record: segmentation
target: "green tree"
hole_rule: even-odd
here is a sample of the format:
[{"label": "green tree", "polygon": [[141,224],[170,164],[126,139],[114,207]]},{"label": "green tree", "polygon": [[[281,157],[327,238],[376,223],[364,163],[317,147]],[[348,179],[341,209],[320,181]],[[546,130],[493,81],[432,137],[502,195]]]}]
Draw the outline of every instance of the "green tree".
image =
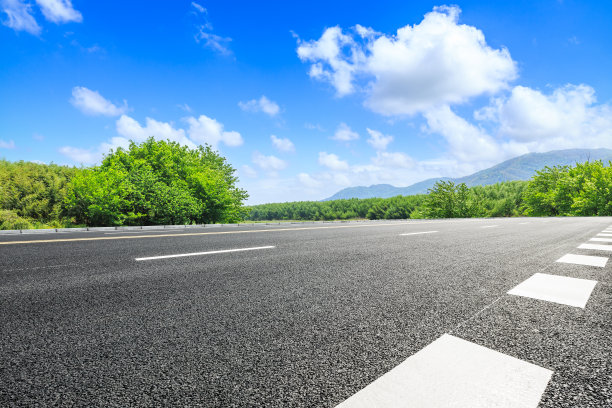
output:
[{"label": "green tree", "polygon": [[87,225],[140,225],[236,222],[244,218],[247,214],[242,202],[248,197],[247,192],[236,187],[235,169],[222,157],[208,146],[200,146],[194,150],[171,141],[160,141],[150,138],[141,144],[131,142],[128,149],[119,148],[105,156],[100,166],[85,170],[73,178],[69,186],[65,202],[68,213]]}]

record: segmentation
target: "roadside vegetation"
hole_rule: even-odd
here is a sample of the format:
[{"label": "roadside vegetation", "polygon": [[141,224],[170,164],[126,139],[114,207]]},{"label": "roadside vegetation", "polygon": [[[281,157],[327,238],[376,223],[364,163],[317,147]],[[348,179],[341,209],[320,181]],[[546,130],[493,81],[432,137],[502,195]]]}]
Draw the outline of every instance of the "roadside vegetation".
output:
[{"label": "roadside vegetation", "polygon": [[128,149],[119,148],[105,156],[100,166],[81,168],[21,162],[12,163],[4,160],[0,160],[0,229],[54,228],[80,226],[110,226],[209,223],[230,223],[242,220],[247,214],[242,202],[248,197],[247,192],[236,187],[235,169],[222,157],[208,146],[201,146],[194,150],[171,141],[157,141],[151,138],[140,144],[131,143]]},{"label": "roadside vegetation", "polygon": [[274,221],[318,221],[323,220],[485,217],[538,216],[585,216],[612,215],[612,164],[595,161],[568,166],[544,167],[528,181],[515,181],[468,188],[465,184],[455,184],[449,181],[439,181],[426,194],[385,198],[336,200],[319,202],[311,201],[266,204],[247,207],[243,205],[248,193],[236,186],[235,168],[207,145],[192,149],[171,141],[157,141],[151,138],[141,144],[131,143],[128,149],[119,148],[105,156],[100,166],[82,168],[0,160],[0,229],[59,228],[64,227],[220,223]]}]

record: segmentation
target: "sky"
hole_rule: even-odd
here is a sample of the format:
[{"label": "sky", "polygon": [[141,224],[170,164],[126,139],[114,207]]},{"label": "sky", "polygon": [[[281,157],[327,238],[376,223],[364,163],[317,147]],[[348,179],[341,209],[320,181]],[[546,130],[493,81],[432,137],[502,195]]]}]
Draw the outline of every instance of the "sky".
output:
[{"label": "sky", "polygon": [[97,165],[105,154],[132,141],[140,142],[151,136],[194,147],[207,142],[235,167],[240,186],[249,192],[248,204],[323,199],[346,187],[377,184],[408,185],[432,177],[461,177],[525,153],[570,148],[612,148],[612,3],[604,1],[463,1],[456,4],[426,1],[315,1],[301,2],[168,1],[0,0],[0,158],[81,166]]}]

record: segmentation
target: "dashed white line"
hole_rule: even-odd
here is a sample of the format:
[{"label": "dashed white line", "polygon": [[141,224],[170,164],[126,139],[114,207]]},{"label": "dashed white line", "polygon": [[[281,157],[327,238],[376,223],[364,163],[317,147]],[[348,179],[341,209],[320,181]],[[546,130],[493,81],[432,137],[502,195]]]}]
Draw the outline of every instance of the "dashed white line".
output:
[{"label": "dashed white line", "polygon": [[498,227],[498,225],[489,225],[485,226],[481,226],[481,228],[489,228]]},{"label": "dashed white line", "polygon": [[592,238],[588,241],[601,242],[612,242],[612,239],[608,238]]},{"label": "dashed white line", "polygon": [[597,283],[597,281],[553,275],[537,273],[507,292],[508,294],[532,298],[577,307],[584,308],[586,305],[593,289]]},{"label": "dashed white line", "polygon": [[584,243],[586,244],[582,244],[577,247],[579,249],[590,249],[595,250],[612,251],[612,245],[592,244]]},{"label": "dashed white line", "polygon": [[567,254],[557,260],[556,262],[565,263],[585,265],[592,266],[603,267],[607,264],[608,257],[607,257],[580,255],[571,254]]},{"label": "dashed white line", "polygon": [[597,236],[612,237],[612,233],[598,233]]},{"label": "dashed white line", "polygon": [[420,232],[404,233],[398,235],[404,236],[411,235],[428,234],[432,233],[436,233],[439,231],[421,231],[423,232]]},{"label": "dashed white line", "polygon": [[337,406],[338,408],[403,407],[459,407],[482,408],[537,407],[553,372],[549,370],[470,342],[448,334],[445,334]]},{"label": "dashed white line", "polygon": [[522,222],[517,224],[522,225],[523,225],[531,223],[529,222]]},{"label": "dashed white line", "polygon": [[243,251],[249,251],[275,248],[275,246],[264,246],[262,247],[240,248],[236,249],[220,250],[193,253],[179,254],[168,255],[138,258],[135,258],[136,261],[141,261],[161,259],[172,258],[184,257],[206,255],[224,253],[238,252]]}]

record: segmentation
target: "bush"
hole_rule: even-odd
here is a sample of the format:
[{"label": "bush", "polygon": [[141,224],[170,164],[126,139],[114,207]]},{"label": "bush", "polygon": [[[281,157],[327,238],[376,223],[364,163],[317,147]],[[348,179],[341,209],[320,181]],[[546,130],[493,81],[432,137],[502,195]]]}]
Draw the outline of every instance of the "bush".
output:
[{"label": "bush", "polygon": [[26,219],[19,216],[15,211],[9,210],[0,210],[0,230],[12,230],[31,229],[35,227]]}]

